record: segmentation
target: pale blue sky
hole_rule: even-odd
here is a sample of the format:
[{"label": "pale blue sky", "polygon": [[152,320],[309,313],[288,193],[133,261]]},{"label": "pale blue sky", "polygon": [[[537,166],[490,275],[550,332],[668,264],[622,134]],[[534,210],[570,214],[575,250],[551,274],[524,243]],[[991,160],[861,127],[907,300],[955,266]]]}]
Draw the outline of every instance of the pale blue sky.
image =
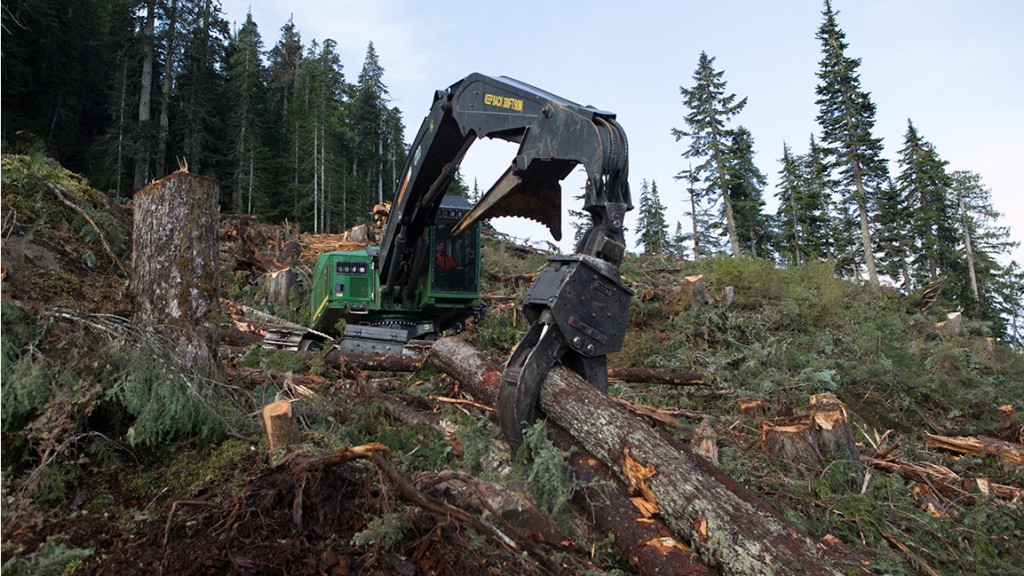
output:
[{"label": "pale blue sky", "polygon": [[[818,133],[814,90],[821,48],[814,36],[821,22],[822,1],[814,0],[724,0],[720,2],[664,1],[655,2],[522,0],[514,2],[294,0],[221,0],[226,18],[238,26],[250,8],[268,50],[279,40],[281,27],[291,14],[305,44],[330,37],[337,42],[347,79],[356,81],[369,41],[374,42],[393,103],[403,110],[407,138],[413,138],[435,91],[473,72],[513,77],[574,101],[617,113],[630,142],[630,180],[636,205],[642,180],[656,181],[671,224],[684,219],[682,184],[673,178],[686,166],[683,142],[676,142],[669,129],[683,126],[684,109],[678,87],[689,86],[701,50],[714,57],[730,91],[749,100],[736,122],[747,127],[754,137],[758,166],[770,179],[766,197],[771,212],[775,209],[774,191],[784,141],[797,153],[805,153],[810,135]],[[877,109],[876,135],[884,139],[885,155],[894,165],[909,119],[953,169],[980,172],[1015,239],[1024,242],[1024,189],[1019,172],[1024,145],[1024,2],[1013,0],[833,0],[849,45],[847,55],[861,59],[861,87],[870,92]],[[515,146],[481,140],[474,146],[463,165],[463,176],[487,189],[515,154]],[[517,218],[494,221],[498,229],[537,241],[550,239],[545,229]],[[574,175],[565,182],[563,209],[572,206],[583,179]],[[1024,247],[1012,256],[1024,264]],[[635,228],[635,209],[626,225]]]}]

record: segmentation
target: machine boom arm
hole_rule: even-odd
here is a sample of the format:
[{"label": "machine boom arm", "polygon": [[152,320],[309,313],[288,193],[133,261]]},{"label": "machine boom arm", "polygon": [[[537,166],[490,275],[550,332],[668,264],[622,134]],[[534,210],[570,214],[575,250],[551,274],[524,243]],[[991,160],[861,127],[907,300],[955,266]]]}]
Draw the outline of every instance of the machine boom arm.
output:
[{"label": "machine boom arm", "polygon": [[480,138],[498,138],[518,143],[520,148],[508,168],[454,230],[458,233],[480,219],[504,216],[526,217],[545,224],[556,240],[561,238],[561,181],[579,164],[587,173],[584,209],[592,216],[592,224],[572,256],[551,259],[524,302],[524,312],[533,324],[508,362],[497,409],[504,433],[516,444],[521,438],[522,424],[533,422],[540,383],[554,363],[561,360],[602,390],[607,390],[605,355],[621,347],[631,292],[619,282],[619,266],[625,251],[623,217],[632,208],[628,184],[628,150],[626,138],[612,113],[577,104],[511,78],[473,74],[434,95],[434,101],[415,138],[395,194],[394,203],[381,245],[379,260],[383,296],[399,301],[409,298],[412,285],[425,264],[425,230],[433,223],[444,192],[471,144]]}]

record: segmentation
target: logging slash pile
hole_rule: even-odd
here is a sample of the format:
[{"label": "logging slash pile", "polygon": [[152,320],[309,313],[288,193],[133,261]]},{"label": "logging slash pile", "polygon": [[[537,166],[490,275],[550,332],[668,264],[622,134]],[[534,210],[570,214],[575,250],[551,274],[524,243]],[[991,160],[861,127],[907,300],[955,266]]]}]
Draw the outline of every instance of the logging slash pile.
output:
[{"label": "logging slash pile", "polygon": [[[489,234],[482,250],[488,317],[460,334],[446,334],[417,355],[378,357],[262,349],[261,338],[269,326],[306,321],[310,270],[319,251],[360,247],[375,226],[347,235],[307,235],[292,222],[273,226],[239,214],[210,219],[202,199],[216,202],[216,183],[183,172],[154,183],[135,206],[116,206],[81,179],[42,157],[3,156],[3,571],[10,574],[901,574],[1020,573],[1024,562],[1024,359],[966,317],[949,330],[950,310],[914,308],[915,298],[839,280],[825,262],[781,270],[762,260],[722,258],[695,263],[654,255],[627,256],[622,274],[635,293],[625,347],[610,358],[610,394],[602,396],[563,367],[554,369],[541,389],[541,419],[515,454],[502,439],[492,412],[501,365],[527,325],[516,306],[548,255]],[[146,235],[154,214],[178,224],[187,235]]]}]

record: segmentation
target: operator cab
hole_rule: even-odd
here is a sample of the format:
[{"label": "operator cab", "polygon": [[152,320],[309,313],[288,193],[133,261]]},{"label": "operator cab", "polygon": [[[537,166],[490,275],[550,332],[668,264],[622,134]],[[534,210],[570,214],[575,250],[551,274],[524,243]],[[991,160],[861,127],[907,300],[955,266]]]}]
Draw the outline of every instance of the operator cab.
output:
[{"label": "operator cab", "polygon": [[431,230],[431,293],[436,296],[460,294],[477,294],[479,289],[479,226],[475,226],[460,235],[453,235],[452,230],[473,206],[465,199],[457,196],[445,196],[438,210],[435,224]]}]

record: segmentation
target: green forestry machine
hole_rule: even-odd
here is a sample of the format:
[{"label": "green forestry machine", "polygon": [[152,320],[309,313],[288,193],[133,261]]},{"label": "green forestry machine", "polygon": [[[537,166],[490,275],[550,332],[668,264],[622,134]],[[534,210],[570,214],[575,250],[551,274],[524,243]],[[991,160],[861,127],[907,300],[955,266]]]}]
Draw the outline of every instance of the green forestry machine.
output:
[{"label": "green forestry machine", "polygon": [[[336,343],[342,350],[369,353],[397,353],[412,340],[430,340],[444,330],[461,328],[466,320],[483,312],[479,290],[480,268],[480,221],[501,216],[523,217],[543,223],[558,241],[561,237],[561,181],[580,165],[587,174],[584,207],[593,220],[573,254],[551,257],[524,300],[522,311],[531,324],[504,367],[497,408],[503,433],[517,446],[521,441],[523,426],[535,421],[540,385],[555,363],[561,361],[601,391],[607,391],[607,354],[621,349],[632,292],[620,282],[619,266],[625,254],[624,215],[632,208],[628,185],[628,151],[626,138],[613,113],[577,104],[511,78],[473,74],[434,94],[432,106],[413,141],[379,247],[355,252],[332,252],[320,255],[312,281],[311,323],[314,330],[302,334],[297,346],[323,345],[340,320],[346,320],[344,332]],[[509,167],[475,206],[445,193],[471,144],[484,137],[516,142],[520,147]]]}]

